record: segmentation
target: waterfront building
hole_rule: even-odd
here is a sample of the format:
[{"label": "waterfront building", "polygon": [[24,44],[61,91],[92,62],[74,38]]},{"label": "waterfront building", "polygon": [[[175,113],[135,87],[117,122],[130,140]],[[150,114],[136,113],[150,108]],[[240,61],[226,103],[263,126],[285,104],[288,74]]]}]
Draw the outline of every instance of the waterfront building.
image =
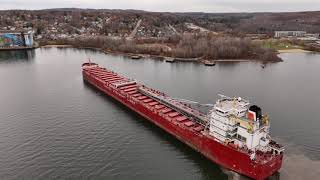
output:
[{"label": "waterfront building", "polygon": [[33,47],[34,42],[33,37],[33,31],[24,32],[14,31],[0,31],[0,49],[15,48],[29,48]]},{"label": "waterfront building", "polygon": [[288,37],[303,37],[307,34],[306,31],[275,31],[275,36],[273,36],[277,38]]}]

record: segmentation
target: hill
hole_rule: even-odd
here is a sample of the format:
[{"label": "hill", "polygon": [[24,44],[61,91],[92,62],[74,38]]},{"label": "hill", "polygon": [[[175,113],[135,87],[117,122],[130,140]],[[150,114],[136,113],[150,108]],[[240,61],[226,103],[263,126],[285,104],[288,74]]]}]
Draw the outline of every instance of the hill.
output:
[{"label": "hill", "polygon": [[122,10],[92,9],[63,8],[57,9],[36,10],[32,11],[26,10],[12,10],[0,11],[0,26],[3,28],[13,28],[11,27],[22,28],[27,21],[31,26],[37,28],[39,34],[43,29],[45,32],[48,26],[53,25],[62,33],[69,34],[82,34],[84,31],[100,35],[125,36],[129,36],[130,32],[134,29],[136,23],[142,19],[141,27],[139,27],[137,35],[141,37],[162,37],[170,35],[174,33],[193,32],[199,29],[190,28],[190,24],[200,27],[209,31],[237,34],[258,33],[273,34],[273,31],[280,30],[301,30],[313,33],[320,32],[320,11],[310,12],[267,13],[201,13],[197,12],[183,13],[157,12],[151,12],[136,10]]}]

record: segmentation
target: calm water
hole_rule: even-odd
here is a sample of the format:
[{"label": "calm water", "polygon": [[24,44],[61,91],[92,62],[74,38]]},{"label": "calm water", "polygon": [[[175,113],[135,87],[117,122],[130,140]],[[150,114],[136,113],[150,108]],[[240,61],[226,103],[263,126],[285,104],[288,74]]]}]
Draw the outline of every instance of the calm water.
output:
[{"label": "calm water", "polygon": [[[51,48],[25,52],[0,52],[0,179],[162,179],[228,179],[228,172],[224,171],[175,139],[116,102],[83,83],[80,66],[88,57],[102,65],[176,97],[206,103],[214,103],[219,93],[231,96],[242,96],[259,105],[270,115],[272,125],[271,134],[287,147],[285,163],[277,179],[313,179],[318,179],[320,175],[320,82],[320,54],[304,53],[280,54],[285,62],[267,65],[263,70],[259,63],[221,63],[211,68],[199,64],[185,63],[175,63],[171,64],[160,61],[146,60],[132,60],[88,50],[64,49]],[[229,175],[230,179],[240,177]]]}]

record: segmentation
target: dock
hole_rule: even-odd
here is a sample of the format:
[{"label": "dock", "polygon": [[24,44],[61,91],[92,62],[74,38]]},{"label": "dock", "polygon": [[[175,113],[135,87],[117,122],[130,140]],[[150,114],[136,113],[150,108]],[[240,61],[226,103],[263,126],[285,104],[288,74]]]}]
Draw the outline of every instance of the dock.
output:
[{"label": "dock", "polygon": [[0,51],[4,51],[17,50],[28,50],[35,49],[35,47],[31,46],[22,46],[12,47],[8,46],[10,47],[4,46],[0,46]]}]

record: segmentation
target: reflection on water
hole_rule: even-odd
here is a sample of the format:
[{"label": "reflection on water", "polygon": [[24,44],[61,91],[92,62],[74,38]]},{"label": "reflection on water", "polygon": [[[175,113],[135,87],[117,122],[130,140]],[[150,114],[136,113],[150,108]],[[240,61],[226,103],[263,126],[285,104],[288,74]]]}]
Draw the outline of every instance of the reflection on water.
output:
[{"label": "reflection on water", "polygon": [[16,61],[20,61],[31,60],[35,58],[35,50],[12,50],[10,51],[1,51],[0,54],[0,62],[7,61],[13,62]]},{"label": "reflection on water", "polygon": [[320,95],[319,73],[320,65],[320,54],[280,54],[285,61],[281,63],[269,64],[262,70],[260,63],[218,63],[213,68],[193,63],[168,63],[146,59],[132,60],[118,56],[106,55],[96,51],[86,50],[47,48],[33,51],[0,52],[0,81],[7,84],[0,89],[0,179],[149,179],[180,179],[189,180],[200,179],[205,180],[248,179],[234,173],[223,170],[218,166],[166,133],[116,102],[84,84],[81,75],[81,64],[89,57],[94,61],[123,75],[137,80],[174,97],[204,103],[213,103],[219,93],[231,96],[242,96],[262,106],[264,111],[270,114],[271,122],[271,133],[273,137],[278,137],[286,149],[284,164],[280,172],[271,178],[284,180],[299,179],[319,179],[320,159],[320,124],[319,119]]}]

